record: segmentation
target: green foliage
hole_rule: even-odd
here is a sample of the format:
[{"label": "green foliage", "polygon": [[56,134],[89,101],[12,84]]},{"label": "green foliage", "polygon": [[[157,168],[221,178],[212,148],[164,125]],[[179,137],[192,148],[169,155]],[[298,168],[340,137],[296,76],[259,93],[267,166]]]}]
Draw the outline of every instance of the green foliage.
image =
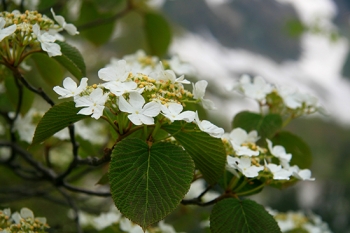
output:
[{"label": "green foliage", "polygon": [[[13,109],[16,109],[19,103],[19,90],[16,84],[15,77],[14,79],[13,75],[8,75],[5,80],[6,94],[8,99],[13,107]],[[22,98],[21,107],[20,111],[21,115],[25,115],[31,108],[35,97],[35,94],[26,88],[21,84],[22,88]]]},{"label": "green foliage", "polygon": [[239,127],[249,132],[253,130],[257,130],[258,134],[261,138],[261,139],[270,138],[279,130],[282,128],[282,124],[283,122],[281,116],[277,114],[268,114],[264,116],[260,114],[246,111],[245,111],[238,113],[234,118],[232,124],[233,128],[235,128]]},{"label": "green foliage", "polygon": [[211,137],[210,135],[204,132],[195,130],[195,124],[188,124],[182,125],[181,122],[175,122],[170,125],[163,126],[163,129],[170,133],[185,149],[187,153],[189,153],[194,161],[196,166],[201,172],[208,183],[213,184],[217,182],[222,175],[224,171],[226,160],[226,154],[224,146],[221,139]]},{"label": "green foliage", "polygon": [[81,78],[86,76],[86,68],[84,60],[80,52],[74,47],[64,42],[58,41],[55,42],[60,45],[62,54],[63,55],[59,56],[52,57],[57,61],[64,67],[75,77],[80,80]]},{"label": "green foliage", "polygon": [[276,233],[280,233],[281,231],[279,228],[277,223],[271,215],[266,211],[264,207],[251,200],[240,200],[233,198],[229,198],[221,201],[216,204],[213,209],[210,218],[210,226],[212,233],[230,232],[235,233],[259,233],[263,232]]},{"label": "green foliage", "polygon": [[80,108],[75,108],[75,104],[72,100],[68,102],[64,102],[60,104],[54,106],[48,110],[40,121],[35,131],[33,140],[32,145],[40,143],[47,139],[59,131],[78,121],[88,117],[89,116],[78,114]]},{"label": "green foliage", "polygon": [[123,215],[139,225],[144,229],[151,224],[156,222],[162,219],[175,209],[189,189],[193,177],[194,169],[194,165],[190,156],[180,147],[169,143],[161,142],[151,145],[140,139],[132,138],[127,138],[118,143],[113,150],[109,171],[109,179],[111,187],[111,193],[116,205]]},{"label": "green foliage", "polygon": [[281,145],[286,149],[287,153],[291,153],[292,155],[292,159],[290,163],[292,165],[298,165],[298,167],[302,169],[306,168],[310,168],[312,161],[312,154],[310,149],[308,145],[299,137],[291,133],[286,131],[283,131],[276,134],[272,141],[274,145]]},{"label": "green foliage", "polygon": [[31,55],[32,60],[33,60],[38,71],[41,77],[45,82],[51,86],[61,85],[64,75],[64,71],[62,67],[58,62],[51,58],[45,53],[35,53]]},{"label": "green foliage", "polygon": [[[80,30],[80,35],[84,37],[89,41],[98,46],[103,44],[107,42],[110,38],[112,34],[114,27],[114,20],[111,19],[108,23],[94,25],[81,31]],[[107,12],[103,12],[103,13],[98,10],[97,3],[87,1],[83,1],[82,6],[81,4],[80,14],[79,18],[77,22],[78,25],[86,25],[90,23],[96,19],[103,20],[112,17],[113,13]]]},{"label": "green foliage", "polygon": [[172,35],[171,33],[171,29],[168,22],[167,21],[162,15],[156,13],[150,12],[148,12],[144,14],[144,28],[149,48],[151,54],[154,55],[160,56],[164,55],[167,51],[170,44]]}]

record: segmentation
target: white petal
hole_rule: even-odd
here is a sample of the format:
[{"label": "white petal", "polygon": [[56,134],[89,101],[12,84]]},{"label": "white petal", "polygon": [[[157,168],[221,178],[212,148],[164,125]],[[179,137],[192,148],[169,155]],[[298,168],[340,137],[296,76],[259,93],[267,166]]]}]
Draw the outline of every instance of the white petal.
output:
[{"label": "white petal", "polygon": [[134,108],[127,102],[123,96],[120,96],[118,102],[119,109],[123,112],[132,113],[134,112]]},{"label": "white petal", "polygon": [[151,117],[140,114],[139,113],[139,118],[143,124],[149,125],[153,125],[154,123],[154,119]]},{"label": "white petal", "polygon": [[87,107],[82,109],[76,114],[86,115],[90,115],[94,112],[93,111],[92,107]]},{"label": "white petal", "polygon": [[144,106],[142,110],[142,114],[146,116],[153,117],[157,116],[160,112],[160,104],[155,102],[151,102],[149,103],[148,103]]},{"label": "white petal", "polygon": [[20,212],[22,218],[26,219],[28,218],[32,218],[34,221],[34,215],[32,211],[30,209],[26,208],[22,208]]},{"label": "white petal", "polygon": [[208,84],[209,83],[205,80],[202,80],[195,83],[193,87],[193,91],[194,99],[202,99],[204,97],[206,88]]},{"label": "white petal", "polygon": [[139,114],[132,114],[128,115],[129,120],[135,125],[142,125],[142,121],[140,119]]},{"label": "white petal", "polygon": [[183,106],[181,104],[175,103],[169,103],[168,108],[171,113],[174,114],[178,115],[183,109]]},{"label": "white petal", "polygon": [[180,113],[176,118],[179,120],[184,120],[189,123],[189,122],[193,122],[193,121],[195,117],[195,112],[191,111],[187,111]]},{"label": "white petal", "polygon": [[63,87],[67,89],[68,90],[75,90],[77,87],[77,85],[75,81],[69,77],[66,77],[63,81]]},{"label": "white petal", "polygon": [[8,27],[3,29],[0,29],[0,42],[5,38],[10,35],[14,33],[16,31],[17,27],[16,25],[12,25]]},{"label": "white petal", "polygon": [[70,35],[75,35],[80,33],[78,32],[76,26],[70,23],[68,24],[66,24],[64,28]]},{"label": "white petal", "polygon": [[129,101],[130,105],[137,109],[141,109],[145,102],[145,100],[142,95],[137,92],[131,92],[129,97],[130,97]]},{"label": "white petal", "polygon": [[216,108],[214,102],[210,101],[212,100],[206,99],[202,99],[201,102],[203,107],[208,110],[215,110]]}]

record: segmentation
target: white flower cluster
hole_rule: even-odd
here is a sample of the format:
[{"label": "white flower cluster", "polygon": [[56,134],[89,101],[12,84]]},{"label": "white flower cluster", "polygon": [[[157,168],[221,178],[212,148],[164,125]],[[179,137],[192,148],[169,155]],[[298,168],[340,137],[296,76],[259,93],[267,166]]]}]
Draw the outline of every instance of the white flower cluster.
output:
[{"label": "white flower cluster", "polygon": [[312,213],[306,214],[300,211],[297,212],[289,211],[285,213],[275,211],[267,208],[268,212],[273,215],[279,226],[282,232],[292,232],[296,231],[297,232],[320,233],[332,233],[328,226],[328,224],[322,221],[321,217],[316,215]]},{"label": "white flower cluster", "polygon": [[238,84],[233,88],[243,94],[247,97],[257,100],[260,104],[265,106],[274,107],[273,111],[277,111],[280,113],[290,112],[297,116],[305,114],[310,114],[323,109],[318,105],[317,98],[306,93],[302,93],[297,90],[287,86],[274,86],[271,84],[266,82],[262,77],[258,76],[254,77],[253,82],[248,75],[243,75]]},{"label": "white flower cluster", "polygon": [[21,213],[16,212],[12,214],[11,215],[11,211],[8,207],[8,209],[0,210],[0,233],[4,233],[25,232],[32,233],[36,232],[41,233],[48,232],[46,231],[49,227],[46,222],[46,218],[42,217],[38,217],[34,218],[34,214],[33,213],[30,209],[26,208],[22,208],[20,212]]},{"label": "white flower cluster", "polygon": [[59,23],[55,24],[50,18],[35,11],[27,11],[22,14],[16,10],[10,13],[8,12],[0,12],[0,42],[5,41],[3,46],[4,50],[1,53],[2,57],[10,63],[20,59],[21,55],[27,46],[32,47],[39,43],[42,50],[47,52],[50,57],[62,55],[60,45],[54,42],[57,40],[63,40],[63,36],[59,34],[59,31],[66,30],[69,34],[74,35],[78,34],[77,28],[72,24],[68,24],[62,16],[56,15],[52,9],[51,10],[54,19]]},{"label": "white flower cluster", "polygon": [[68,76],[63,82],[63,88],[58,86],[54,87],[54,91],[62,98],[66,98],[73,97],[76,107],[83,107],[77,114],[89,115],[93,118],[98,119],[102,116],[106,106],[113,113],[117,114],[121,113],[125,113],[130,121],[135,125],[151,125],[155,124],[155,119],[160,120],[166,119],[171,122],[180,120],[188,122],[195,122],[201,130],[209,134],[214,137],[220,138],[225,131],[206,120],[201,121],[198,116],[198,113],[193,111],[182,111],[187,103],[201,103],[204,107],[213,108],[213,104],[210,100],[204,99],[205,91],[208,84],[206,80],[202,80],[192,84],[193,88],[192,92],[185,89],[183,85],[191,83],[183,77],[184,75],[177,77],[175,72],[168,68],[160,61],[155,65],[156,58],[152,57],[145,57],[143,53],[139,51],[134,55],[127,56],[122,60],[115,61],[98,71],[99,78],[104,81],[102,84],[95,84],[88,86],[88,78],[82,78],[79,86]]},{"label": "white flower cluster", "polygon": [[[290,162],[292,158],[292,154],[286,152],[285,148],[280,145],[273,146],[272,142],[266,138],[268,148],[263,148],[255,144],[259,139],[258,135],[256,131],[252,131],[248,133],[244,130],[240,128],[234,128],[230,134],[224,134],[223,141],[226,147],[227,155],[227,160],[226,169],[233,174],[239,177],[239,172],[240,173],[249,178],[257,178],[279,180],[288,180],[292,177],[302,180],[314,180],[311,176],[311,171],[308,169],[300,169],[297,165],[291,166]],[[276,165],[275,161],[279,161]]]},{"label": "white flower cluster", "polygon": [[[135,224],[128,219],[122,216],[118,209],[112,206],[109,212],[101,213],[98,217],[84,212],[80,212],[79,215],[80,221],[83,227],[91,226],[97,230],[100,231],[112,225],[118,225],[120,229],[124,232],[133,233],[145,233],[139,225]],[[170,233],[176,233],[175,229],[170,225],[166,223],[162,220],[163,221],[158,222],[157,226],[151,227],[145,231],[147,233],[155,232]],[[67,215],[72,216],[72,212]]]}]

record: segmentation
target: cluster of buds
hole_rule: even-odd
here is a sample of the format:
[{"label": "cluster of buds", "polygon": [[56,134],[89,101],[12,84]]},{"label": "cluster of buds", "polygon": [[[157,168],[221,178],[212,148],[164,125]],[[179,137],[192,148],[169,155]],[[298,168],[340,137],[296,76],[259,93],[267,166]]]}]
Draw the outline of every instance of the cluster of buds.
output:
[{"label": "cluster of buds", "polygon": [[308,169],[301,169],[296,165],[291,166],[290,162],[292,158],[292,154],[286,152],[285,148],[280,145],[273,146],[272,142],[268,139],[266,139],[268,148],[264,148],[257,145],[256,143],[259,139],[258,135],[256,131],[252,131],[248,133],[244,130],[240,128],[235,128],[232,132],[223,136],[223,141],[225,145],[227,154],[227,160],[226,169],[230,172],[238,177],[242,174],[248,178],[257,178],[267,182],[275,180],[288,180],[292,179],[307,180],[314,180],[311,176],[311,171]]},{"label": "cluster of buds", "polygon": [[24,58],[31,53],[42,50],[47,52],[50,57],[62,55],[60,45],[54,42],[57,40],[64,40],[63,36],[58,33],[62,30],[66,30],[71,35],[79,34],[76,28],[73,24],[68,24],[62,16],[56,15],[52,9],[51,10],[54,18],[58,24],[57,24],[51,19],[46,16],[41,14],[36,11],[25,11],[23,14],[16,10],[12,12],[0,12],[0,46],[1,44],[0,54],[4,63],[15,65],[19,65]]},{"label": "cluster of buds", "polygon": [[255,100],[262,106],[267,106],[269,113],[277,113],[283,116],[290,116],[293,118],[317,112],[318,111],[322,111],[322,109],[317,102],[317,98],[309,94],[300,92],[296,89],[290,87],[284,86],[273,86],[272,84],[268,83],[260,76],[256,76],[253,80],[247,75],[243,75],[238,84],[233,88],[246,96]]},{"label": "cluster of buds", "polygon": [[[183,74],[179,78],[174,70],[166,68],[171,68],[172,60],[165,62],[158,61],[157,59],[143,55],[139,52],[134,55],[130,55],[121,60],[115,61],[98,71],[99,78],[105,82],[88,86],[88,78],[82,78],[79,86],[68,76],[63,82],[63,88],[58,86],[54,87],[54,91],[63,98],[73,97],[76,107],[83,107],[78,114],[91,115],[92,118],[98,119],[102,116],[106,106],[115,115],[122,114],[126,114],[129,120],[135,125],[151,125],[155,124],[155,119],[160,122],[168,121],[173,122],[178,120],[182,120],[188,122],[195,122],[201,130],[208,133],[214,137],[220,138],[225,131],[207,121],[200,121],[197,112],[191,111],[183,111],[187,103],[200,103],[206,108],[214,108],[213,104],[210,100],[204,99],[205,91],[208,83],[204,79],[192,84],[192,91],[187,90],[184,85],[192,83],[185,79]],[[177,69],[181,71],[181,66],[177,65]],[[129,124],[123,124],[125,127]],[[118,124],[122,124],[121,120]]]},{"label": "cluster of buds", "polygon": [[21,232],[26,233],[44,233],[48,231],[46,231],[49,227],[46,222],[46,218],[40,217],[34,218],[34,214],[33,213],[30,209],[26,208],[22,208],[20,212],[21,213],[16,212],[11,215],[11,210],[9,209],[0,210],[0,232],[3,233]]}]

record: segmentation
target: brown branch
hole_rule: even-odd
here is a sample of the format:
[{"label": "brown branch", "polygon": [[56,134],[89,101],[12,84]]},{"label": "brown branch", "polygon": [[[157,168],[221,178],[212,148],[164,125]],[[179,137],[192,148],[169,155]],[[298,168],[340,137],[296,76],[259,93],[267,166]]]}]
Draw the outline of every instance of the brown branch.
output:
[{"label": "brown branch", "polygon": [[91,195],[99,196],[103,197],[107,197],[111,196],[111,193],[109,192],[100,192],[88,190],[73,186],[64,182],[63,182],[62,186],[68,190],[72,191],[73,192],[77,192],[86,194]]}]

